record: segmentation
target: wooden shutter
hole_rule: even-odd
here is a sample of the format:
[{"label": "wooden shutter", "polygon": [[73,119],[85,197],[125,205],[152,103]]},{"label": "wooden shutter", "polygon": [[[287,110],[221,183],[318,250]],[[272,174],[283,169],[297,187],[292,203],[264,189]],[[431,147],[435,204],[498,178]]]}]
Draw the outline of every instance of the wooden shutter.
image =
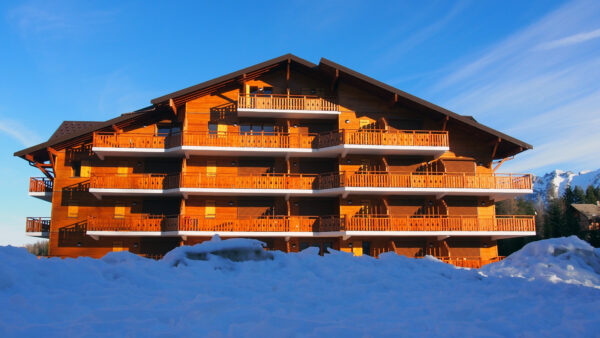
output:
[{"label": "wooden shutter", "polygon": [[82,160],[81,163],[81,168],[80,177],[90,177],[91,173],[91,165],[90,160]]},{"label": "wooden shutter", "polygon": [[206,200],[205,205],[205,218],[215,218],[216,214],[215,200]]},{"label": "wooden shutter", "polygon": [[212,177],[216,176],[217,170],[216,163],[217,162],[213,160],[209,160],[208,162],[207,160],[206,172],[207,170],[207,176],[211,176]]},{"label": "wooden shutter", "polygon": [[72,218],[77,218],[78,216],[78,205],[77,203],[73,201],[69,201],[68,203],[67,212],[67,217]]},{"label": "wooden shutter", "polygon": [[227,132],[228,126],[225,124],[218,124],[217,129],[218,136],[223,137],[225,137]]},{"label": "wooden shutter", "polygon": [[116,206],[115,204],[114,217],[116,219],[121,219],[125,217],[125,206],[122,204],[117,204]]}]

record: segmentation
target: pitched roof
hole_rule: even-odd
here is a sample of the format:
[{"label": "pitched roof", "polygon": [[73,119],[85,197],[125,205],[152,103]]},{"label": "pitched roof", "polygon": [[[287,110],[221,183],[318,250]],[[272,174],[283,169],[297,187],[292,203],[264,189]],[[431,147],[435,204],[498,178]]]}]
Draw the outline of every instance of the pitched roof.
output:
[{"label": "pitched roof", "polygon": [[596,204],[571,204],[573,207],[587,218],[589,219],[597,217],[600,217],[600,206]]},{"label": "pitched roof", "polygon": [[329,60],[322,58],[320,61],[319,67],[330,67],[338,70],[364,82],[388,91],[410,101],[417,103],[425,107],[476,128],[515,144],[525,149],[533,149],[533,146],[529,144],[512,137],[479,123],[471,116],[465,116],[458,114],[434,104],[379,81],[360,73]]},{"label": "pitched roof", "polygon": [[156,107],[150,106],[131,113],[125,113],[115,118],[103,122],[89,121],[66,121],[62,123],[47,141],[37,145],[15,152],[14,156],[22,157],[28,154],[51,147],[55,145],[93,132],[143,115],[150,112],[154,111]]},{"label": "pitched roof", "polygon": [[175,98],[183,96],[191,93],[220,83],[261,69],[270,66],[289,60],[305,66],[309,68],[316,68],[316,65],[304,59],[288,53],[279,57],[233,72],[196,85],[185,88],[177,91],[151,100],[151,104],[159,104]]},{"label": "pitched roof", "polygon": [[320,59],[319,66],[292,54],[286,54],[281,56],[222,76],[169,94],[151,100],[152,106],[102,122],[86,121],[68,121],[60,126],[47,142],[16,152],[15,156],[23,156],[27,154],[95,131],[135,117],[148,111],[156,109],[159,105],[167,103],[172,99],[183,100],[187,97],[196,93],[210,89],[242,77],[246,74],[258,72],[263,69],[275,66],[287,61],[295,63],[310,69],[322,70],[331,69],[336,70],[356,80],[395,95],[405,100],[439,113],[466,125],[470,126],[501,139],[522,149],[510,150],[507,155],[515,154],[525,149],[533,149],[531,145],[479,123],[471,116],[463,116],[412,95],[324,58]]},{"label": "pitched roof", "polygon": [[50,137],[47,141],[53,141],[76,134],[80,132],[94,127],[99,125],[104,122],[98,121],[64,121]]}]

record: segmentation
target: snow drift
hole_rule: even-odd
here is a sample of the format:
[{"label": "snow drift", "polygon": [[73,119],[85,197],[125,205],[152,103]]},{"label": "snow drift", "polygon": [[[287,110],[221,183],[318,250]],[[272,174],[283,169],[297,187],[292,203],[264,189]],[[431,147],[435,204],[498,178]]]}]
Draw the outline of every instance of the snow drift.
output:
[{"label": "snow drift", "polygon": [[[549,335],[588,336],[597,334],[600,324],[594,313],[600,306],[600,292],[594,275],[597,253],[574,238],[534,243],[510,258],[480,271],[456,268],[431,258],[411,259],[387,252],[379,258],[359,257],[336,251],[321,257],[313,247],[295,255],[272,251],[263,256],[260,242],[248,240],[215,240],[191,247],[178,248],[158,262],[125,252],[110,253],[101,259],[38,259],[20,248],[0,247],[0,336],[66,335],[103,336],[114,334],[130,336],[177,336],[181,335],[238,336],[323,336],[474,335],[517,336]],[[543,266],[551,266],[553,272],[548,274]]]},{"label": "snow drift", "polygon": [[480,271],[488,276],[507,277],[518,277],[533,280],[539,279],[557,283],[561,282],[586,286],[600,289],[600,250],[594,248],[574,235],[567,238],[557,238],[529,243],[519,251],[511,255],[501,262],[484,266]]}]

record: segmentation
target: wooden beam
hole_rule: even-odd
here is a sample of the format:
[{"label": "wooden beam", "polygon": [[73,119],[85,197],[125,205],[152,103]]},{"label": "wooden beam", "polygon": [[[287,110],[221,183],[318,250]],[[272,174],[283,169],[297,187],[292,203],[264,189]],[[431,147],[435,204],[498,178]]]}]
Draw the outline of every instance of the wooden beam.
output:
[{"label": "wooden beam", "polygon": [[511,160],[515,157],[513,156],[504,158],[499,162],[497,164],[493,169],[492,172],[496,172],[496,171],[504,162],[508,160]]},{"label": "wooden beam", "polygon": [[336,69],[335,72],[335,74],[331,82],[330,87],[330,91],[333,96],[335,90],[336,90],[338,84],[339,78],[339,69]]},{"label": "wooden beam", "polygon": [[443,121],[442,131],[446,131],[448,120],[449,122],[449,116],[446,116],[444,120]]},{"label": "wooden beam", "polygon": [[169,105],[173,111],[173,113],[174,113],[176,117],[177,115],[177,107],[175,102],[172,98],[170,99],[169,100]]},{"label": "wooden beam", "polygon": [[493,162],[493,160],[496,154],[497,150],[498,147],[501,141],[501,138],[498,138],[496,144],[495,142],[494,147],[493,149],[491,158]]},{"label": "wooden beam", "polygon": [[290,94],[290,84],[289,86],[290,80],[290,70],[291,60],[289,57],[287,61],[286,72],[286,91],[288,98]]}]

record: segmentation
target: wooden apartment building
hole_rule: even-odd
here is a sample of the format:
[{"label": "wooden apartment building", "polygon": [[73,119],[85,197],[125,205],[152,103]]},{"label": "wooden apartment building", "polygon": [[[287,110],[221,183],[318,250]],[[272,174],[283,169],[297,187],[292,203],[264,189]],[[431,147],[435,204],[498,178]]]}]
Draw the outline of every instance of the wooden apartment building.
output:
[{"label": "wooden apartment building", "polygon": [[52,203],[51,217],[28,217],[25,230],[29,235],[50,238],[49,255],[64,257],[86,256],[99,257],[110,251],[127,251],[155,258],[178,246],[202,242],[217,234],[223,238],[242,237],[261,239],[269,249],[294,252],[313,246],[375,256],[390,250],[411,257],[431,255],[457,265],[475,267],[498,259],[497,239],[536,235],[533,216],[498,216],[495,212],[495,201],[532,193],[532,180],[529,174],[501,174],[496,171],[505,160],[533,146],[478,123],[474,118],[457,114],[325,59],[316,64],[288,54],[152,100],[150,106],[104,122],[64,121],[47,142],[14,153],[42,171],[45,177],[30,179],[30,194]]}]

